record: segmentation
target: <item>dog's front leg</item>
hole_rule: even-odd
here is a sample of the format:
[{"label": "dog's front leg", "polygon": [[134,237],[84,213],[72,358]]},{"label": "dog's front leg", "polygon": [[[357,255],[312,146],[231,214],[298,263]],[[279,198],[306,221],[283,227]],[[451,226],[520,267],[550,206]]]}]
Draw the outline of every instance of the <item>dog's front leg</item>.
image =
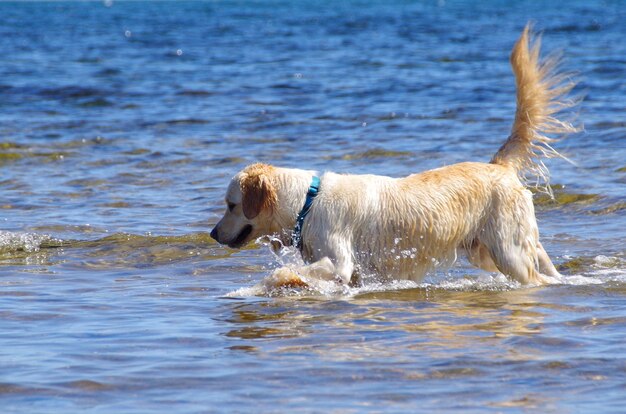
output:
[{"label": "dog's front leg", "polygon": [[331,260],[327,257],[323,258],[310,264],[301,267],[296,270],[302,276],[309,279],[314,279],[318,280],[331,281],[336,280],[336,275],[335,267]]},{"label": "dog's front leg", "polygon": [[279,268],[273,271],[269,278],[265,279],[265,284],[269,287],[307,287],[311,282],[319,280],[324,281],[331,281],[335,280],[335,268],[329,258],[326,257],[318,261],[307,265],[296,267],[287,266]]},{"label": "dog's front leg", "polygon": [[318,262],[330,263],[333,267],[332,274],[332,278],[344,285],[349,285],[355,269],[352,252],[351,243],[347,242],[344,237],[334,234],[326,238],[320,237],[313,239],[319,243],[313,242],[310,246],[306,246],[302,256],[313,265]]},{"label": "dog's front leg", "polygon": [[339,266],[332,261],[329,257],[325,256],[319,260],[297,269],[297,273],[306,278],[327,281],[335,281],[345,285],[348,285],[351,279],[353,270],[353,266],[342,261]]},{"label": "dog's front leg", "polygon": [[323,258],[310,264],[298,267],[282,267],[274,270],[270,276],[264,280],[265,287],[270,289],[284,287],[314,287],[319,286],[319,282],[337,282],[345,284],[343,276],[339,274],[338,269],[328,256]]},{"label": "dog's front leg", "polygon": [[339,266],[335,266],[335,275],[337,281],[337,278],[339,282],[346,286],[350,284],[353,274],[354,270],[354,266],[351,261],[349,262],[341,262]]}]

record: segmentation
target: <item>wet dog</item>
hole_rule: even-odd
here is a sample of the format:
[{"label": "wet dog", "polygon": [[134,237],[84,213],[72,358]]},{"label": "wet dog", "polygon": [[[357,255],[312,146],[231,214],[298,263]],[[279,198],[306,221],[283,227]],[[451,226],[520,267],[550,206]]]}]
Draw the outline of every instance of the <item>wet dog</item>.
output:
[{"label": "wet dog", "polygon": [[577,131],[571,123],[557,119],[556,114],[574,103],[565,97],[575,85],[566,76],[555,73],[557,60],[553,58],[539,62],[540,41],[533,41],[528,25],[512,50],[510,61],[515,75],[517,91],[517,107],[511,134],[489,163],[464,162],[400,178],[370,175],[346,175],[327,172],[318,177],[316,171],[282,168],[264,164],[252,164],[236,174],[230,183],[225,198],[227,210],[210,234],[215,240],[232,248],[238,248],[263,235],[275,235],[286,245],[298,246],[307,265],[295,270],[300,275],[338,281],[347,285],[361,274],[375,274],[385,279],[406,279],[418,281],[438,264],[451,264],[459,251],[464,251],[472,264],[491,272],[498,271],[523,284],[542,284],[559,275],[540,242],[531,193],[524,185],[526,175],[541,177],[547,185],[548,173],[541,158],[560,156],[550,145],[558,136]]}]

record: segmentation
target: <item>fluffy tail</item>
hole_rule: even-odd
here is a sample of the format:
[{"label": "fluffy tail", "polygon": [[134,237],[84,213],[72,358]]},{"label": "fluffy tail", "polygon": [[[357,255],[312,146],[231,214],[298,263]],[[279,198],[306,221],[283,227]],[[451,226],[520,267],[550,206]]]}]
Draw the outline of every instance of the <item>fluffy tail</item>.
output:
[{"label": "fluffy tail", "polygon": [[[540,47],[540,39],[536,39],[529,45],[532,34],[528,24],[512,50],[510,60],[516,80],[517,94],[517,105],[514,123],[510,135],[507,140],[493,157],[491,163],[510,166],[515,169],[525,182],[530,175],[536,177],[536,186],[545,186],[545,190],[549,192],[549,172],[541,158],[563,157],[550,146],[562,135],[579,131],[580,130],[569,122],[557,119],[556,114],[578,103],[565,97],[576,84],[567,74],[555,73],[560,59],[554,55],[541,62],[539,61]],[[552,134],[552,138],[543,134]]]}]

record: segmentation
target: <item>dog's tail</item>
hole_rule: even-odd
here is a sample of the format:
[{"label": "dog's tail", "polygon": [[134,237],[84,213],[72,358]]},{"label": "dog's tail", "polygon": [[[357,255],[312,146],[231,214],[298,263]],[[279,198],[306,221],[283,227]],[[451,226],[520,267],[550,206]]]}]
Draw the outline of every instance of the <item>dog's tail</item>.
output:
[{"label": "dog's tail", "polygon": [[[493,157],[491,163],[510,166],[516,170],[522,180],[526,181],[529,176],[536,177],[536,186],[544,186],[546,191],[550,192],[549,183],[549,172],[541,158],[563,157],[550,144],[556,141],[565,134],[580,131],[572,123],[557,119],[556,115],[565,109],[574,106],[577,102],[566,97],[576,83],[570,79],[570,75],[555,73],[560,60],[557,55],[549,57],[542,62],[539,61],[540,47],[540,38],[535,39],[529,44],[532,37],[531,28],[528,24],[511,52],[510,60],[516,80],[517,94],[517,105],[514,123],[510,135],[507,140]],[[552,138],[543,134],[551,134]]]}]

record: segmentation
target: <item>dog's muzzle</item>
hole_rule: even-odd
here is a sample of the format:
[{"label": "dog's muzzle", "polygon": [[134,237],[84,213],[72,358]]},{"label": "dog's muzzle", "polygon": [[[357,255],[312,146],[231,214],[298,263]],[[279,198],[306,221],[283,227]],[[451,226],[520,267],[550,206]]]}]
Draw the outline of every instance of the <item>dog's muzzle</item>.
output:
[{"label": "dog's muzzle", "polygon": [[228,247],[233,248],[238,248],[242,246],[245,242],[248,237],[251,233],[253,229],[252,225],[247,225],[243,227],[243,228],[234,240],[230,241],[227,245]]},{"label": "dog's muzzle", "polygon": [[219,242],[218,235],[217,227],[214,227],[210,233],[211,238]]}]

